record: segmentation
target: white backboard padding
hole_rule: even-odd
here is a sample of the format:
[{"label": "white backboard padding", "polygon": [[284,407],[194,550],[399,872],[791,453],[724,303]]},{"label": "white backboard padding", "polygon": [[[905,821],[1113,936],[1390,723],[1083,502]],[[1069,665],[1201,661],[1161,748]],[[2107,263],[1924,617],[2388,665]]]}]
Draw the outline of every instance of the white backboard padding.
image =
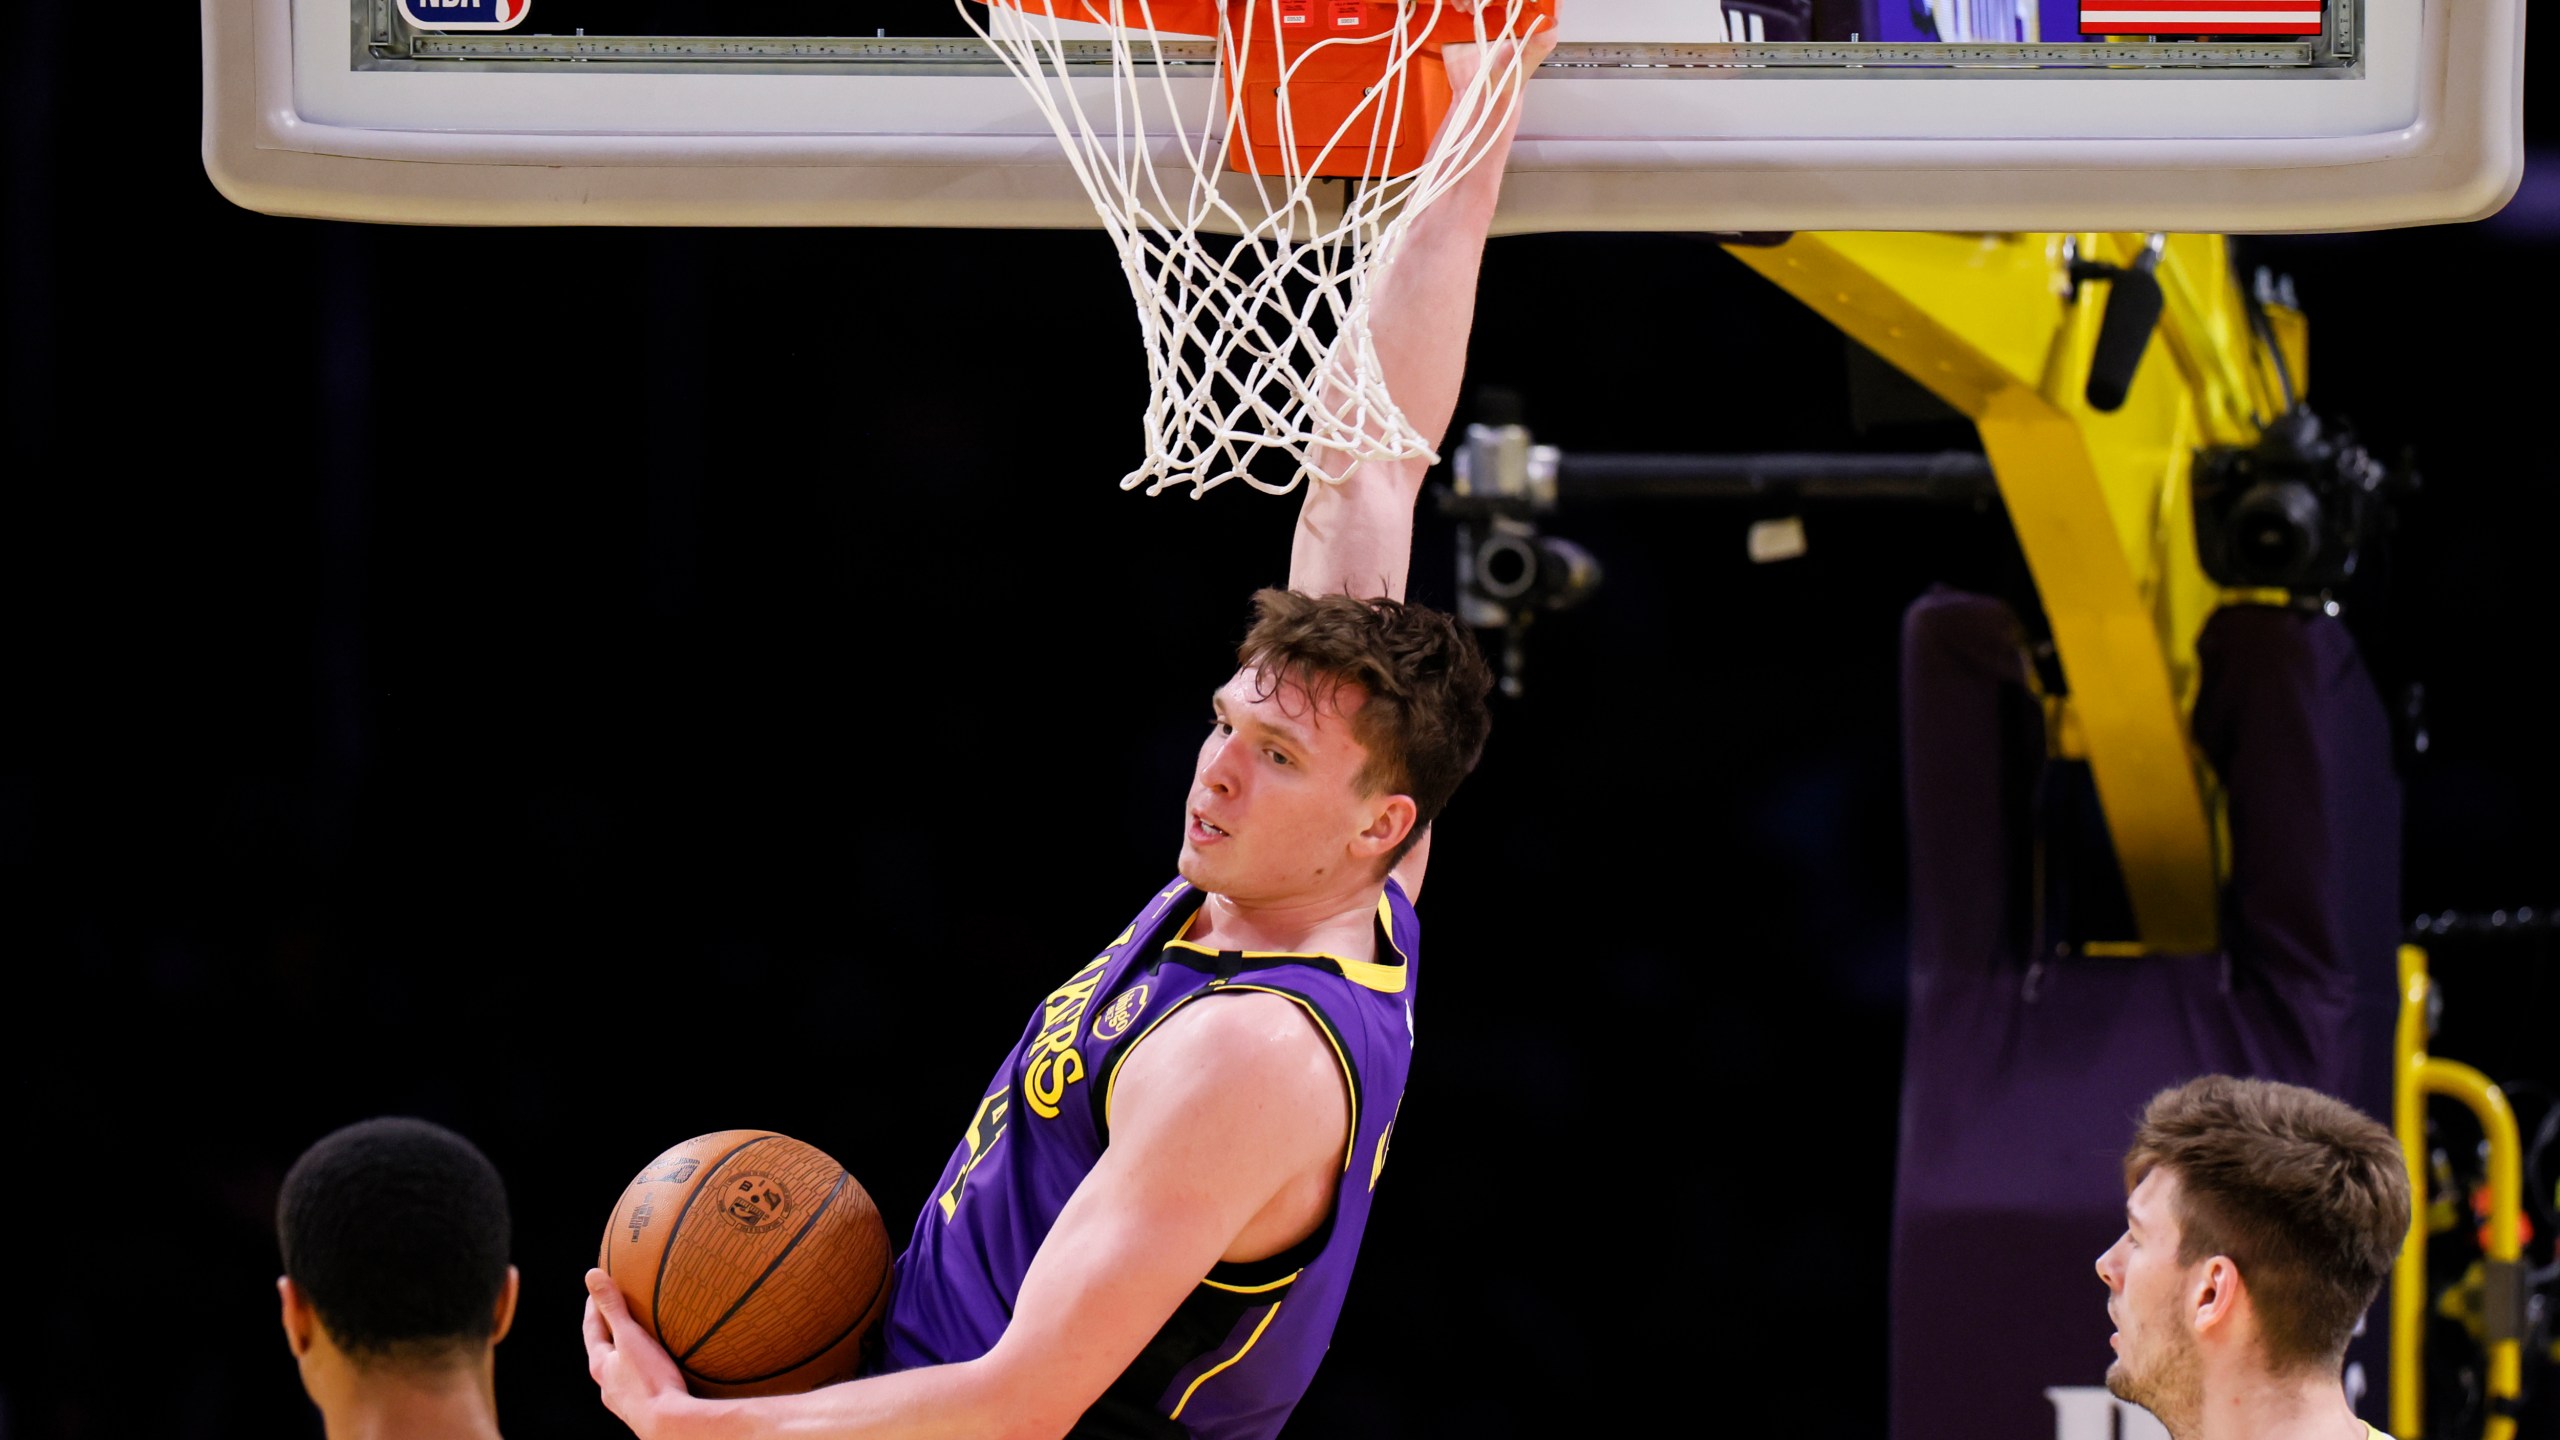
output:
[{"label": "white backboard padding", "polygon": [[[2365,0],[2362,66],[2323,74],[1716,70],[1591,79],[1551,70],[1534,82],[1497,230],[2005,229],[2299,231],[2375,228],[2477,218],[2501,206],[2521,179],[2522,0]],[[1079,227],[1094,224],[1090,205],[1036,109],[1006,74],[668,73],[567,64],[529,71],[359,69],[351,56],[347,0],[201,0],[205,66],[203,158],[214,183],[238,204],[273,213],[415,223]],[[1722,27],[1715,5],[1682,0],[1563,0],[1567,43],[1712,39]]]}]

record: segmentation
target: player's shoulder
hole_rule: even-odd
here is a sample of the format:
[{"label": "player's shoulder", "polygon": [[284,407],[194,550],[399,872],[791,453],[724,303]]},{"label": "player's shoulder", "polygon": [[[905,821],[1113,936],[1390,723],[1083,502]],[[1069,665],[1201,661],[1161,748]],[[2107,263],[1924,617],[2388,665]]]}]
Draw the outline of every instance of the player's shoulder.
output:
[{"label": "player's shoulder", "polygon": [[1250,1103],[1317,1099],[1341,1086],[1338,1052],[1327,1022],[1303,997],[1274,989],[1241,987],[1205,991],[1170,1012],[1129,1058],[1120,1086],[1151,1089],[1190,1108],[1220,1109],[1238,1100]]},{"label": "player's shoulder", "polygon": [[1296,1001],[1279,993],[1209,990],[1169,1013],[1131,1054],[1113,1086],[1111,1126],[1115,1139],[1136,1128],[1160,1131],[1193,1129],[1203,1124],[1295,1149],[1299,1141],[1333,1144],[1326,1119],[1343,1093],[1344,1080],[1335,1050]]},{"label": "player's shoulder", "polygon": [[1225,1073],[1242,1073],[1284,1066],[1300,1055],[1320,1055],[1325,1051],[1320,1035],[1310,1027],[1300,999],[1272,988],[1237,987],[1208,990],[1166,1017],[1150,1044],[1165,1046],[1169,1052],[1183,1052],[1193,1063]]}]

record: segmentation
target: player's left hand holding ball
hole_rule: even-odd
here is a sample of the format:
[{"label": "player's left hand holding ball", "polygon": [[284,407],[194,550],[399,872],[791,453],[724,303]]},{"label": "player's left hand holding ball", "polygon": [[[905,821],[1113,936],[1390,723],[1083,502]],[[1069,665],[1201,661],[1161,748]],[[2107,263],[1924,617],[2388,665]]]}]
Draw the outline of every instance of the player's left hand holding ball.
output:
[{"label": "player's left hand holding ball", "polygon": [[599,1387],[604,1405],[644,1440],[654,1440],[660,1422],[668,1411],[691,1399],[677,1364],[631,1314],[617,1283],[601,1269],[590,1269],[585,1275],[588,1297],[582,1319],[591,1377]]}]

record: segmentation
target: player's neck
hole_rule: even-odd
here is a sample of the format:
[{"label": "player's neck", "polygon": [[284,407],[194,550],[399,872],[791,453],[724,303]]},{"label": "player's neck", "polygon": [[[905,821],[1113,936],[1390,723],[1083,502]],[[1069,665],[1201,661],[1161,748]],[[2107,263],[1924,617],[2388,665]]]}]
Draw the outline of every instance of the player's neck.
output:
[{"label": "player's neck", "polygon": [[313,1397],[321,1410],[328,1440],[501,1440],[496,1420],[492,1366],[485,1361],[479,1364],[424,1371],[382,1371],[342,1374],[340,1383]]},{"label": "player's neck", "polygon": [[2224,1384],[2208,1384],[2192,1435],[2179,1435],[2176,1440],[2363,1440],[2367,1429],[2346,1401],[2342,1381],[2334,1374],[2311,1373],[2274,1377],[2260,1371],[2228,1378]]},{"label": "player's neck", "polygon": [[1330,954],[1361,962],[1374,959],[1374,918],[1383,878],[1351,892],[1330,892],[1272,902],[1247,901],[1216,893],[1208,893],[1188,936],[1192,942],[1216,950]]}]

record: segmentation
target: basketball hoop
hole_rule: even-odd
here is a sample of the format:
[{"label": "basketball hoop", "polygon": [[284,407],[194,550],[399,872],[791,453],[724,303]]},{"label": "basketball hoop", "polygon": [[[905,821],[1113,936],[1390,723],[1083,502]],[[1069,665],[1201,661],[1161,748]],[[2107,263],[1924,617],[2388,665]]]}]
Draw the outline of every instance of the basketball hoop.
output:
[{"label": "basketball hoop", "polygon": [[[1187,484],[1195,497],[1231,479],[1283,494],[1309,475],[1334,484],[1362,461],[1437,460],[1432,437],[1417,433],[1390,396],[1369,331],[1369,300],[1413,223],[1489,153],[1520,101],[1521,48],[1488,49],[1488,63],[1453,90],[1441,47],[1519,40],[1553,20],[1553,0],[1488,0],[1471,16],[1444,0],[990,0],[985,24],[960,0],[960,13],[1032,93],[1120,252],[1147,349],[1151,394],[1144,416],[1146,460],[1120,483],[1152,494]],[[1296,462],[1285,479],[1253,473],[1256,458],[1277,450]]]}]

